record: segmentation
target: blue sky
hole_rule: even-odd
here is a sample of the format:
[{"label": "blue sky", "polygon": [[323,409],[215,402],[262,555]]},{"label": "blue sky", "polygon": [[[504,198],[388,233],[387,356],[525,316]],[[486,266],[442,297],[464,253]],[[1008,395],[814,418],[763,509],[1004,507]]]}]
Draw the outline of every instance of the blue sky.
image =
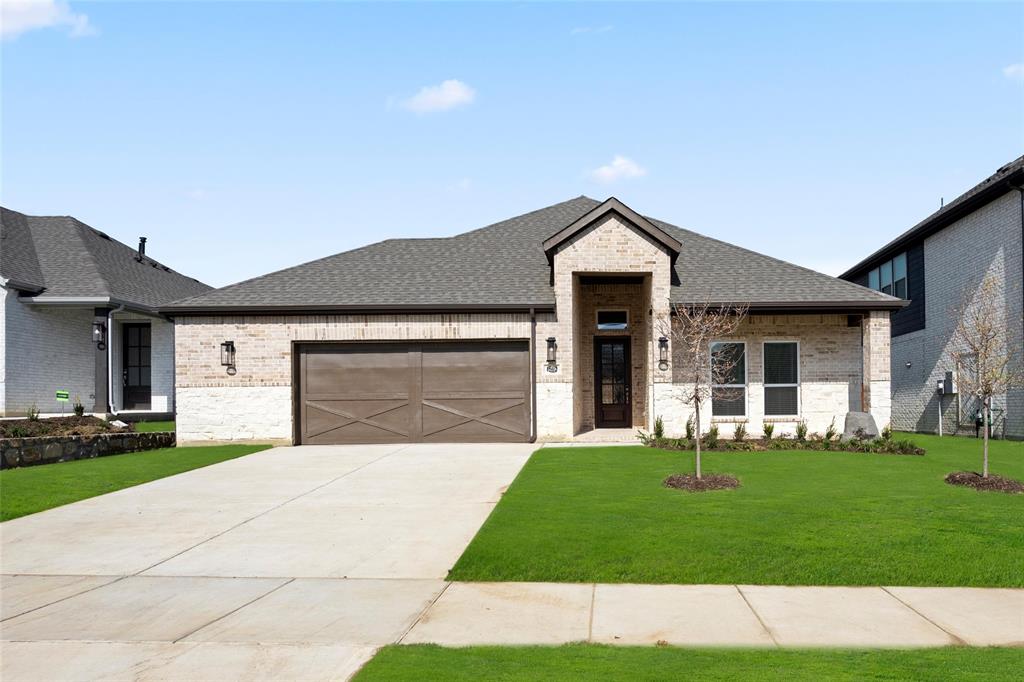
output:
[{"label": "blue sky", "polygon": [[71,214],[129,244],[147,234],[150,253],[172,267],[218,286],[386,238],[452,235],[576,196],[617,196],[642,213],[835,275],[1024,151],[1024,8],[1023,4],[611,4],[55,3],[47,0],[30,11],[4,15],[2,47],[2,203],[30,214]]}]

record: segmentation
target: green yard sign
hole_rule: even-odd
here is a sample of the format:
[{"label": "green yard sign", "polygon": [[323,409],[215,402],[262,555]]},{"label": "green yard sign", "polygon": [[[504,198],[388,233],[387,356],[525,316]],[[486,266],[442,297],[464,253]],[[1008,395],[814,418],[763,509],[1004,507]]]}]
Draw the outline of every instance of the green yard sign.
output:
[{"label": "green yard sign", "polygon": [[69,402],[69,391],[57,390],[56,393],[56,400],[59,402]]}]

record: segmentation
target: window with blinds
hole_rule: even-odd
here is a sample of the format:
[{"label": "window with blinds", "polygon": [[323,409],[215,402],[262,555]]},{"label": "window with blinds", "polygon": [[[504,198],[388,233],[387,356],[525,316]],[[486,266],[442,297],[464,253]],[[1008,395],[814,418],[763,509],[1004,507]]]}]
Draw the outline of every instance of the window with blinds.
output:
[{"label": "window with blinds", "polygon": [[[746,383],[745,342],[719,342],[711,344],[712,382],[712,416],[744,416],[746,411]],[[723,367],[728,369],[723,376]]]},{"label": "window with blinds", "polygon": [[799,348],[797,342],[764,342],[764,403],[766,416],[799,416]]}]

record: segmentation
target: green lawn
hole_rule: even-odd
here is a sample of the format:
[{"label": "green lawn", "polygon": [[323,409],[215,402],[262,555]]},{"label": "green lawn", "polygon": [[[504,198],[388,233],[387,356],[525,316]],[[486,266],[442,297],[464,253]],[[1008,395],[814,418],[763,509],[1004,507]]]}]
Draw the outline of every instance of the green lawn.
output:
[{"label": "green lawn", "polygon": [[8,520],[205,466],[252,453],[270,447],[266,445],[226,445],[222,446],[171,448],[0,471],[0,522]]},{"label": "green lawn", "polygon": [[138,432],[150,432],[175,431],[175,421],[143,421],[135,423],[135,430]]},{"label": "green lawn", "polygon": [[[668,474],[692,471],[693,454],[632,447],[541,449],[534,454],[451,571],[452,580],[815,585],[941,585],[1024,587],[1024,495],[973,491],[944,484],[943,477],[953,470],[980,470],[980,444],[973,439],[913,435],[913,439],[929,452],[924,456],[804,452],[717,452],[704,455],[704,471],[736,474],[742,480],[740,489],[695,494],[664,488],[661,483]],[[1000,441],[992,443],[992,472],[1024,479],[1024,443]]]},{"label": "green lawn", "polygon": [[816,682],[820,680],[911,680],[943,682],[950,680],[1017,680],[1024,663],[1024,649],[947,648],[918,650],[816,650],[688,649],[672,647],[616,647],[577,644],[558,647],[489,647],[443,648],[432,645],[390,646],[383,648],[354,678],[356,682],[419,680],[469,681],[600,680],[766,680]]}]

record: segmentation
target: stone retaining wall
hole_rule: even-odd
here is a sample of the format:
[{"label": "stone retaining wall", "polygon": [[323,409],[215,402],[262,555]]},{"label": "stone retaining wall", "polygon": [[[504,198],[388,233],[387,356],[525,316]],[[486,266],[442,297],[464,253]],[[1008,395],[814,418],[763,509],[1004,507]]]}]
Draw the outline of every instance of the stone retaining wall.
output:
[{"label": "stone retaining wall", "polygon": [[0,468],[4,469],[99,457],[176,446],[176,432],[154,432],[142,433],[130,432],[126,433],[100,434],[85,436],[61,436],[0,439]]}]

